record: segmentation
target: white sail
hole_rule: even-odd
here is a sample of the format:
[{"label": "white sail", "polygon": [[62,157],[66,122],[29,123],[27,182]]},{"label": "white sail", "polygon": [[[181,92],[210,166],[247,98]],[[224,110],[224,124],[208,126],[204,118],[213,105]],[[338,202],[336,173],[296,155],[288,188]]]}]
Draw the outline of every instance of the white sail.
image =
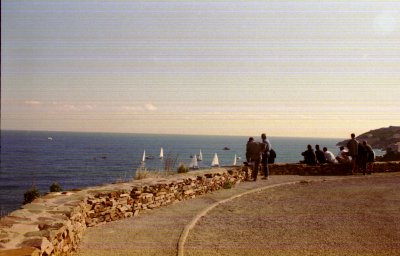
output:
[{"label": "white sail", "polygon": [[188,166],[193,169],[197,169],[199,168],[197,160],[197,156],[195,154],[194,157],[193,156],[192,161],[190,165]]},{"label": "white sail", "polygon": [[161,160],[164,156],[163,148],[161,146],[160,153],[160,158]]},{"label": "white sail", "polygon": [[217,155],[215,152],[211,165],[211,167],[219,167],[219,160]]},{"label": "white sail", "polygon": [[142,158],[142,163],[144,163],[146,158],[146,155],[145,150],[144,150]]},{"label": "white sail", "polygon": [[233,166],[236,166],[237,162],[237,155],[235,154],[233,162]]},{"label": "white sail", "polygon": [[197,159],[199,160],[197,161],[202,161],[203,159],[202,151],[200,149],[199,155]]}]

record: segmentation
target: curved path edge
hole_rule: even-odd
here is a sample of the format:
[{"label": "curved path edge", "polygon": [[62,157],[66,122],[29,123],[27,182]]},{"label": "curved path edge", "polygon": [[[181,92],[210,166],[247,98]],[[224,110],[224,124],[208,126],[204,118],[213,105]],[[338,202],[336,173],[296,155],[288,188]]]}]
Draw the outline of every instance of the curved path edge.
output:
[{"label": "curved path edge", "polygon": [[[282,186],[297,184],[299,184],[304,180],[298,180],[296,181],[287,182],[281,183],[268,185],[240,193],[212,204],[200,212],[193,218],[191,222],[186,225],[182,231],[177,246],[177,256],[184,256],[184,246],[186,242],[188,236],[190,232],[195,226],[202,217],[207,215],[207,213],[216,207],[220,205],[228,202],[245,195],[262,191],[268,189],[274,188]],[[329,179],[329,181],[334,181],[346,179],[351,178],[357,178],[355,177],[343,177],[339,178]],[[321,182],[327,179],[320,179],[318,180],[312,180],[313,182],[317,181]]]}]

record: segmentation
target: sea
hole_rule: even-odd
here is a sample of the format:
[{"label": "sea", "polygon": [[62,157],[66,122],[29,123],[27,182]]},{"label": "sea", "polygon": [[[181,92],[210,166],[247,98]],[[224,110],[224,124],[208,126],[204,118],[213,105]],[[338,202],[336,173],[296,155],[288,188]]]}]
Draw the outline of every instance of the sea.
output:
[{"label": "sea", "polygon": [[[221,166],[232,166],[236,157],[237,165],[242,164],[245,159],[245,147],[248,137],[244,136],[219,136],[185,135],[136,134],[106,133],[61,132],[47,131],[21,131],[1,130],[0,196],[0,215],[4,215],[21,207],[24,193],[33,186],[39,189],[41,194],[48,192],[51,184],[58,182],[64,190],[76,189],[122,181],[132,180],[139,167],[143,166],[142,159],[144,150],[150,159],[146,159],[144,166],[148,171],[159,171],[164,169],[165,162],[159,157],[160,149],[163,148],[164,159],[173,159],[175,163],[174,170],[182,163],[189,166],[194,156],[202,152],[203,160],[198,162],[200,168],[210,168],[213,156],[217,154]],[[276,162],[285,163],[296,163],[302,160],[301,152],[305,151],[308,144],[326,147],[336,155],[338,151],[336,144],[344,139],[326,138],[303,138],[281,137],[269,137],[272,147],[277,153]],[[260,140],[258,135],[254,135],[256,142]]]}]

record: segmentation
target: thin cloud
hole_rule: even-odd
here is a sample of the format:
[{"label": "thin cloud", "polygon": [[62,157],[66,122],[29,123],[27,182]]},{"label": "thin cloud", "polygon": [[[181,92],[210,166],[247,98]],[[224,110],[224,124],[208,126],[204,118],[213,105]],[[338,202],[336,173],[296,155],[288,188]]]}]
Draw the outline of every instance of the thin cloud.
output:
[{"label": "thin cloud", "polygon": [[121,108],[122,110],[133,111],[143,110],[143,108],[132,106],[122,106]]},{"label": "thin cloud", "polygon": [[64,104],[66,105],[63,105],[64,110],[70,111],[74,111],[79,109],[74,105],[68,104]]},{"label": "thin cloud", "polygon": [[31,100],[24,101],[24,104],[29,105],[39,105],[42,103],[39,101],[32,100]]},{"label": "thin cloud", "polygon": [[86,110],[94,110],[95,108],[95,106],[93,105],[85,105],[83,108]]},{"label": "thin cloud", "polygon": [[151,103],[147,103],[146,105],[145,103],[145,109],[149,111],[154,111],[158,109],[156,106]]}]

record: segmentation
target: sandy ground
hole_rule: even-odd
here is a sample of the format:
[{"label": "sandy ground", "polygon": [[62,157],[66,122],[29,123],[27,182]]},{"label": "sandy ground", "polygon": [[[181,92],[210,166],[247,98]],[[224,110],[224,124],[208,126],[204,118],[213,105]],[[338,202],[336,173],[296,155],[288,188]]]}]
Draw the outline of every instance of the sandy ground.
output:
[{"label": "sandy ground", "polygon": [[183,229],[201,211],[216,202],[253,189],[293,181],[304,181],[299,184],[282,186],[243,196],[216,207],[200,220],[190,232],[184,247],[185,255],[396,255],[400,255],[400,172],[390,174],[376,174],[369,176],[351,176],[339,181],[331,181],[339,177],[272,176],[268,181],[247,182],[239,184],[232,189],[224,190],[162,208],[149,211],[134,218],[127,219],[88,229],[79,248],[78,255],[177,255],[177,243]]}]

